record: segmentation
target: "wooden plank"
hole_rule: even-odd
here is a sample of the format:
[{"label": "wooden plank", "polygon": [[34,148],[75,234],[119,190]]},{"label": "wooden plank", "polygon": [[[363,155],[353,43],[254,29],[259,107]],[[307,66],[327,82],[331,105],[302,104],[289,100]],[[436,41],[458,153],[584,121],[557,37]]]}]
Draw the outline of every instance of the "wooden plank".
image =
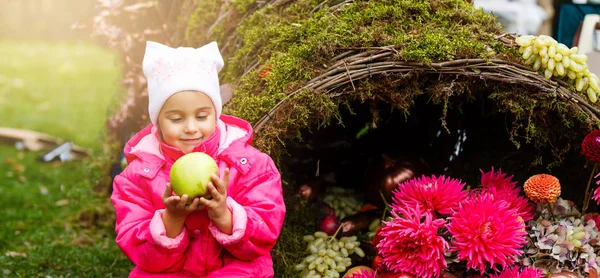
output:
[{"label": "wooden plank", "polygon": [[[55,148],[66,141],[43,133],[28,130],[5,127],[0,127],[0,142],[14,145],[19,142],[23,143],[25,149],[31,151],[47,151]],[[91,151],[85,148],[79,146],[73,145],[71,156],[74,159],[81,159],[90,155]]]}]

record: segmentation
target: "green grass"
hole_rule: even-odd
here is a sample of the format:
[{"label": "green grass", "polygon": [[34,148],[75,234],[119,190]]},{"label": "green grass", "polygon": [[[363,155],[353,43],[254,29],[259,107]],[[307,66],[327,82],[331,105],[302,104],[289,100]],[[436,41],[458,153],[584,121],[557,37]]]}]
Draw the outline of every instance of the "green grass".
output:
[{"label": "green grass", "polygon": [[99,140],[104,128],[109,103],[114,101],[121,75],[116,55],[99,48],[80,43],[40,43],[0,41],[0,112],[1,126],[30,129],[60,137],[82,146],[99,150],[101,146]]},{"label": "green grass", "polygon": [[102,136],[107,108],[115,99],[121,73],[114,53],[88,44],[0,41],[0,126],[5,126],[30,129],[73,141],[77,144],[94,150],[95,156],[82,161],[43,163],[36,161],[41,153],[17,151],[13,146],[0,143],[0,275],[5,277],[126,277],[132,266],[116,245],[114,239],[112,206],[106,196],[94,192],[93,188],[105,175],[100,169],[101,162]]}]

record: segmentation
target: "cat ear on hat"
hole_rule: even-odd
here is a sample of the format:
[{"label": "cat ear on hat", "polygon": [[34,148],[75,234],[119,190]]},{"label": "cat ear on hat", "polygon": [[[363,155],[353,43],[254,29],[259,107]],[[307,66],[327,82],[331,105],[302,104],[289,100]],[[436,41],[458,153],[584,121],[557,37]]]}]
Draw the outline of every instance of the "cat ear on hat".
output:
[{"label": "cat ear on hat", "polygon": [[196,49],[199,52],[204,56],[211,60],[213,60],[215,67],[218,73],[221,70],[224,65],[224,62],[217,43],[213,41],[213,42],[207,44],[201,47]]},{"label": "cat ear on hat", "polygon": [[162,61],[166,55],[167,57],[172,50],[173,52],[173,48],[156,42],[150,41],[146,41],[146,47],[145,52],[142,64],[144,74],[148,77],[153,73],[153,71],[161,59]]}]

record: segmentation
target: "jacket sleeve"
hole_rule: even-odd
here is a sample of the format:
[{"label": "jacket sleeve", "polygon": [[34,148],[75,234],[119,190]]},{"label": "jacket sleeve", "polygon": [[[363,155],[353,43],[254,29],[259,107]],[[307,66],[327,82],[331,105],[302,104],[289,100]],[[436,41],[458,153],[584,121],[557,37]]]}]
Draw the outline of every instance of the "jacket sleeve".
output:
[{"label": "jacket sleeve", "polygon": [[116,211],[116,240],[117,244],[125,254],[135,265],[148,272],[171,272],[181,270],[185,261],[184,253],[189,243],[189,239],[185,227],[175,239],[167,238],[162,218],[162,210],[156,210],[152,204],[151,195],[140,186],[138,181],[127,176],[125,172],[115,177],[111,199]]},{"label": "jacket sleeve", "polygon": [[233,228],[231,236],[220,231],[212,221],[209,225],[209,229],[218,242],[234,256],[243,260],[252,260],[269,253],[274,246],[279,236],[283,223],[286,211],[282,193],[281,177],[270,157],[262,153],[266,162],[259,166],[260,174],[245,180],[241,177],[236,186],[238,190],[227,199],[227,205],[232,213]]}]

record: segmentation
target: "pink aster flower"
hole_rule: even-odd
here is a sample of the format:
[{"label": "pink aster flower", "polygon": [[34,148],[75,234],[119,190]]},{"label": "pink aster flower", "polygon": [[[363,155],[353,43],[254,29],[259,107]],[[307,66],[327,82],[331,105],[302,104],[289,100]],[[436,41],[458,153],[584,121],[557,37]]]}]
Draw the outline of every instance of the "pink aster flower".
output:
[{"label": "pink aster flower", "polygon": [[438,235],[439,228],[445,225],[445,220],[441,219],[434,219],[431,213],[421,214],[418,209],[408,208],[399,208],[399,213],[392,211],[394,217],[390,222],[385,222],[379,233],[380,240],[377,246],[378,253],[382,258],[382,262],[388,270],[396,273],[403,272],[413,274],[418,277],[426,278],[431,277],[438,277],[447,267],[444,255],[449,247],[448,243],[442,236]]},{"label": "pink aster flower", "polygon": [[[597,188],[596,188],[593,194],[592,199],[593,199],[598,202],[599,205],[600,203],[600,187],[599,187]],[[595,178],[599,178],[600,177],[600,173],[596,175]],[[600,181],[597,181],[596,184],[599,185],[600,185]]]},{"label": "pink aster flower", "polygon": [[534,218],[535,212],[535,206],[526,198],[519,195],[520,189],[516,186],[516,182],[512,182],[512,176],[506,177],[506,173],[505,175],[500,168],[497,172],[494,172],[494,168],[492,166],[492,170],[488,172],[484,172],[480,170],[482,173],[481,183],[483,187],[483,191],[492,194],[495,200],[502,200],[506,201],[511,209],[516,209],[519,215],[523,220],[526,223]]},{"label": "pink aster flower", "polygon": [[461,202],[457,211],[451,218],[447,228],[452,237],[453,251],[458,251],[458,259],[466,260],[467,268],[478,269],[482,275],[488,266],[497,271],[498,264],[504,268],[511,265],[515,262],[515,257],[522,253],[521,249],[526,242],[525,224],[515,209],[511,209],[507,202],[495,199],[491,194],[484,192],[473,194],[468,198]]},{"label": "pink aster flower", "polygon": [[499,201],[504,201],[508,204],[508,208],[516,210],[518,214],[523,220],[526,223],[534,218],[535,214],[535,207],[528,199],[524,197],[519,195],[520,190],[517,188],[511,189],[507,188],[499,190],[492,188],[482,190],[482,191],[493,196],[494,200]]},{"label": "pink aster flower", "polygon": [[505,270],[501,273],[498,275],[490,275],[490,278],[543,278],[543,274],[542,270],[532,267],[527,267],[522,270],[521,269],[520,273],[518,267],[512,267],[510,268]]},{"label": "pink aster flower", "polygon": [[397,212],[401,208],[406,206],[412,208],[418,208],[420,212],[436,213],[444,215],[450,215],[457,207],[459,202],[467,196],[466,192],[462,190],[465,185],[461,180],[432,175],[432,177],[424,176],[401,183],[393,193],[393,201],[390,207]]},{"label": "pink aster flower", "polygon": [[508,174],[502,172],[500,168],[496,173],[492,167],[491,171],[486,172],[480,171],[482,175],[481,180],[481,185],[485,188],[495,188],[499,190],[507,188],[512,189],[516,187],[516,182],[512,181],[513,176],[505,176]]}]

